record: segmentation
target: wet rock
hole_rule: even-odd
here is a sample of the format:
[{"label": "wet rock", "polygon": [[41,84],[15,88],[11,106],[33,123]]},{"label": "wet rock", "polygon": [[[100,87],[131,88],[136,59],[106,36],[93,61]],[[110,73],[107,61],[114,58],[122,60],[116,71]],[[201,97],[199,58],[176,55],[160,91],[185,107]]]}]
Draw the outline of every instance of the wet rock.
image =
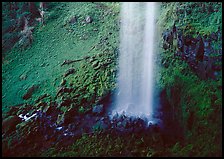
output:
[{"label": "wet rock", "polygon": [[123,120],[121,124],[123,128],[127,128],[128,121],[127,120]]},{"label": "wet rock", "polygon": [[139,118],[138,117],[137,122],[138,127],[142,128],[146,127],[146,123],[143,119]]},{"label": "wet rock", "polygon": [[128,129],[125,129],[125,127],[123,127],[122,122],[118,122],[115,128],[115,129],[121,133],[123,133],[127,132]]},{"label": "wet rock", "polygon": [[85,19],[85,22],[88,23],[92,23],[93,19],[89,16],[88,15]]},{"label": "wet rock", "polygon": [[38,113],[36,112],[34,113],[35,110],[31,110],[29,114],[29,112],[25,114],[26,115],[21,114],[17,117],[21,118],[23,121],[27,121],[33,118],[35,118],[36,120]]},{"label": "wet rock", "polygon": [[66,77],[71,74],[75,73],[75,69],[73,68],[71,68],[65,72],[64,77]]},{"label": "wet rock", "polygon": [[29,88],[27,92],[23,97],[24,100],[26,100],[30,98],[31,98],[31,97],[33,93],[38,87],[37,85],[33,85],[33,86]]},{"label": "wet rock", "polygon": [[101,120],[99,121],[94,125],[92,129],[94,130],[92,131],[97,130],[106,130],[108,127],[108,125],[104,122]]},{"label": "wet rock", "polygon": [[3,120],[2,123],[2,129],[3,133],[10,134],[11,132],[16,130],[16,125],[20,123],[22,121],[18,116],[12,115],[14,116],[10,116]]},{"label": "wet rock", "polygon": [[103,112],[103,105],[101,104],[102,105],[97,105],[93,107],[92,112],[95,114],[102,114]]}]

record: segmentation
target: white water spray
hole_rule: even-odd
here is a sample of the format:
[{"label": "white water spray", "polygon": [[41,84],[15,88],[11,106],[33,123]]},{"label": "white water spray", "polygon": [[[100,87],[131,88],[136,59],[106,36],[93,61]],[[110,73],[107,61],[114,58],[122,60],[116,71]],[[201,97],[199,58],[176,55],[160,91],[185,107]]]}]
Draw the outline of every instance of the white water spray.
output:
[{"label": "white water spray", "polygon": [[118,113],[118,114],[123,113],[130,116],[152,116],[153,112],[153,59],[154,43],[155,21],[155,2],[148,2],[144,3],[140,2],[123,2],[122,5],[121,14],[120,47],[119,64],[118,89],[118,93],[115,100],[115,107],[113,110],[113,114]]}]

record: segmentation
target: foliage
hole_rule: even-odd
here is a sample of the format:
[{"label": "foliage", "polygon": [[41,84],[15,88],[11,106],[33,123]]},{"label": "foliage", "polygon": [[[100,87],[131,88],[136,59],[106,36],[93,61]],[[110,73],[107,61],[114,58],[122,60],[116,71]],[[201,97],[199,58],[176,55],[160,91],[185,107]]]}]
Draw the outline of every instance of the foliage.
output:
[{"label": "foliage", "polygon": [[[222,85],[221,83],[222,77],[221,75],[217,81],[209,80],[203,81],[196,76],[189,68],[186,62],[184,62],[179,59],[174,57],[174,51],[172,50],[167,51],[161,50],[158,58],[161,65],[159,72],[159,77],[156,81],[160,84],[160,89],[167,88],[167,94],[170,95],[171,89],[181,86],[181,90],[179,95],[181,98],[181,104],[177,107],[181,107],[183,119],[179,119],[184,127],[185,135],[185,142],[183,146],[181,142],[174,145],[170,148],[171,156],[221,156],[221,142],[217,140],[222,133],[221,129],[221,110],[222,106],[221,89]],[[161,30],[165,30],[167,28],[171,29],[172,25],[176,22],[176,26],[183,30],[185,35],[190,34],[195,36],[196,31],[203,35],[215,32],[222,26],[221,18],[222,20],[222,10],[221,3],[196,3],[192,2],[184,3],[178,2],[176,3],[163,3],[161,6],[161,18],[158,22],[161,26]],[[201,5],[205,5],[205,14],[200,11],[203,8],[191,8],[194,6],[199,6]],[[220,46],[221,40],[213,43],[217,50]],[[209,7],[211,7],[217,11],[209,14]],[[177,14],[178,20],[171,17]],[[169,95],[170,101],[174,100]]]},{"label": "foliage", "polygon": [[[137,135],[133,134],[129,134],[121,136],[114,136],[112,133],[108,132],[103,133],[101,132],[97,132],[89,135],[85,135],[85,134],[72,145],[66,148],[62,149],[58,148],[59,149],[51,149],[51,151],[47,151],[42,154],[43,157],[50,156],[70,157],[75,156],[80,156],[84,157],[97,156],[103,157],[104,156],[133,156],[131,157],[138,156],[147,156],[145,155],[152,157],[161,154],[160,150],[163,150],[162,144],[160,140],[154,141],[152,140],[152,136],[145,134]],[[152,147],[148,146],[152,145]],[[158,146],[160,145],[161,147]]]},{"label": "foliage", "polygon": [[[161,4],[161,8],[160,19],[159,17],[158,23],[161,27],[161,31],[163,31],[172,27],[175,22],[176,26],[183,30],[185,35],[189,33],[193,34],[194,36],[198,32],[203,35],[212,33],[217,31],[219,27],[222,28],[222,8],[221,3],[217,2],[216,3],[211,2],[207,3],[201,2],[196,3],[194,2],[190,2],[182,3],[184,2],[179,2],[171,3],[173,2],[169,2],[167,3],[163,3]],[[212,12],[208,9],[211,8],[216,11]],[[186,27],[191,28],[189,29],[185,29]],[[204,11],[203,9],[204,6]]]},{"label": "foliage", "polygon": [[[43,93],[48,93],[54,97],[62,77],[66,80],[65,86],[75,90],[70,93],[64,93],[62,98],[58,97],[55,101],[60,102],[67,99],[72,99],[75,104],[68,106],[59,106],[59,110],[63,113],[57,116],[57,124],[63,122],[66,112],[72,109],[77,109],[78,113],[83,113],[88,110],[100,100],[98,99],[116,88],[115,79],[116,81],[117,60],[117,50],[119,42],[119,16],[120,4],[115,2],[93,3],[84,3],[78,2],[74,3],[50,2],[48,17],[45,26],[36,26],[33,33],[34,39],[33,45],[28,49],[20,52],[16,47],[6,55],[6,61],[2,64],[3,68],[2,72],[3,82],[3,111],[8,111],[8,105],[14,105],[24,102],[20,97],[25,93],[25,89],[31,84],[37,84],[41,85],[38,93],[34,94],[34,99]],[[184,130],[184,142],[180,141],[170,145],[165,142],[161,134],[154,132],[149,134],[142,132],[134,134],[117,135],[115,132],[107,132],[97,131],[92,134],[84,134],[79,138],[74,140],[73,144],[66,147],[62,147],[56,144],[47,149],[40,150],[37,155],[54,157],[83,156],[145,156],[149,157],[166,156],[221,156],[222,120],[221,121],[222,103],[221,76],[218,81],[207,80],[203,81],[196,76],[185,62],[174,57],[174,51],[167,51],[159,50],[157,62],[162,65],[156,75],[158,87],[157,88],[161,90],[165,88],[168,99],[174,109],[178,119],[177,123],[182,123]],[[161,30],[170,29],[175,21],[179,28],[185,30],[185,34],[194,34],[198,31],[202,34],[207,34],[217,30],[222,24],[222,10],[221,3],[205,3],[205,14],[200,11],[201,7],[192,8],[194,5],[199,6],[204,3],[186,2],[177,2],[173,3],[161,3],[161,13],[157,23],[161,25]],[[5,32],[14,22],[8,20],[9,16],[7,10],[3,10],[3,25],[2,30]],[[181,97],[180,104],[176,106],[172,92],[173,88],[180,88],[179,96]],[[82,58],[87,56],[91,57],[84,60],[64,66],[59,65],[65,60]],[[75,73],[64,78],[63,73],[70,68],[75,68]],[[19,81],[19,76],[25,73],[30,74],[26,81]],[[84,22],[87,15],[93,17],[93,22],[89,24]],[[8,138],[3,145],[5,147],[13,145],[11,138]],[[70,25],[69,21],[73,16],[77,16],[77,23]],[[219,11],[209,14],[208,9],[209,5]],[[12,34],[3,34],[5,39],[11,38]],[[101,130],[100,125],[95,125],[94,130]],[[220,46],[220,41],[214,44],[218,49]],[[36,105],[32,99],[26,103]],[[191,114],[194,114],[194,119],[191,123]],[[22,133],[28,132],[24,127]],[[2,6],[8,7],[5,1]],[[36,154],[26,154],[24,155],[35,156]],[[50,108],[47,106],[43,107],[44,110]],[[189,128],[189,122],[192,128]]]}]

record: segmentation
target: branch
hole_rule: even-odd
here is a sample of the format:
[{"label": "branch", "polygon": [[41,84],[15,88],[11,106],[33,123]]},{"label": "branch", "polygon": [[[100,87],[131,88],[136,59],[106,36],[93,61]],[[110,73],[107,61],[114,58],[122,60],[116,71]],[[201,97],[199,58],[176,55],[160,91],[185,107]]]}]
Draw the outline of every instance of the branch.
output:
[{"label": "branch", "polygon": [[[60,65],[62,66],[68,64],[69,64],[80,61],[85,60],[91,57],[99,56],[107,54],[109,55],[114,53],[101,53],[99,54],[91,55],[83,57],[83,58],[72,60],[64,60],[62,64]],[[97,46],[95,45],[85,54],[87,54]]]},{"label": "branch", "polygon": [[80,59],[72,60],[64,60],[64,62],[60,65],[62,66],[68,64],[72,64],[70,63],[77,62],[83,60],[84,60],[90,57],[91,56],[87,56],[85,57]]}]

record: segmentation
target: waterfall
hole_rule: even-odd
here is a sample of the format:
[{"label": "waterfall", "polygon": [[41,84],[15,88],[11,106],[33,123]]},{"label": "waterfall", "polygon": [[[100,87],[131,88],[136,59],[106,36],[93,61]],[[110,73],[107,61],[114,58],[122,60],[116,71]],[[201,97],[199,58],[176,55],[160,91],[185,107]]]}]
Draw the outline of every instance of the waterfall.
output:
[{"label": "waterfall", "polygon": [[118,87],[117,94],[115,98],[115,105],[113,109],[113,113],[124,113],[130,116],[152,116],[153,112],[153,61],[155,22],[155,2],[123,2],[121,8],[121,18],[120,41],[119,68],[118,73],[118,81],[117,79]]}]

